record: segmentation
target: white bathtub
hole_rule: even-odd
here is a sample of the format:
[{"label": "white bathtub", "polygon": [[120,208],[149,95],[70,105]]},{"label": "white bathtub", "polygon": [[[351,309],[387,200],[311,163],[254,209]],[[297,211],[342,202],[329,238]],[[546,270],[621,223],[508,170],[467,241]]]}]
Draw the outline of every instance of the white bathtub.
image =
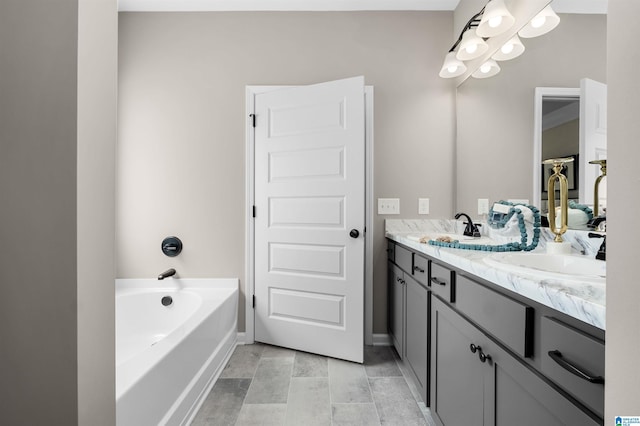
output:
[{"label": "white bathtub", "polygon": [[[116,279],[116,417],[118,426],[173,425],[189,424],[237,344],[238,279],[177,279],[169,278],[161,281],[154,279]],[[161,302],[164,296],[172,297],[172,303],[165,307]]]}]

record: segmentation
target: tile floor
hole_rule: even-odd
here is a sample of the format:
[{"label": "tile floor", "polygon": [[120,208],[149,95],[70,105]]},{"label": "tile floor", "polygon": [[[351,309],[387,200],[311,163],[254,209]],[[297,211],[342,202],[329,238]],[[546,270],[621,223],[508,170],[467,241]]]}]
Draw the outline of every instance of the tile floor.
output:
[{"label": "tile floor", "polygon": [[385,346],[365,346],[364,365],[262,344],[239,345],[193,421],[192,426],[213,425],[289,425],[301,426],[324,425],[396,425],[400,426],[419,425],[435,425],[423,403],[416,401],[414,388],[405,380],[401,366],[393,349]]}]

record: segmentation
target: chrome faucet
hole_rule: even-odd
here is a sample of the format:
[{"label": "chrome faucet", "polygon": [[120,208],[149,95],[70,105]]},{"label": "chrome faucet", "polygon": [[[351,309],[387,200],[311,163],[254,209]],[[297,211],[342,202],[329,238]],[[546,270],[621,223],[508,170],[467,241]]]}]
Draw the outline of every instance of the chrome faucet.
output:
[{"label": "chrome faucet", "polygon": [[172,268],[163,272],[159,275],[158,276],[158,280],[162,280],[169,277],[173,276],[176,274],[176,270]]},{"label": "chrome faucet", "polygon": [[481,236],[480,232],[478,228],[478,225],[474,224],[471,219],[467,214],[463,213],[458,213],[455,215],[455,219],[459,219],[463,215],[467,220],[468,221],[463,223],[466,225],[464,232],[463,230],[463,235],[468,236],[470,236],[476,238],[480,238]]}]

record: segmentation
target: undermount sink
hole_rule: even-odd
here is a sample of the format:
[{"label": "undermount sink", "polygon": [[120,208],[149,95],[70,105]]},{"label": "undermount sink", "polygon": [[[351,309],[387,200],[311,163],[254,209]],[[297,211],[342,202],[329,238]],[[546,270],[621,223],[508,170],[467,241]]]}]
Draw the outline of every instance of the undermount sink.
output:
[{"label": "undermount sink", "polygon": [[459,234],[445,233],[433,233],[431,234],[411,234],[406,237],[411,240],[428,244],[428,240],[435,240],[441,237],[449,238],[452,240],[456,240],[462,244],[489,245],[495,245],[500,244],[492,239],[488,237],[484,237],[476,238]]},{"label": "undermount sink", "polygon": [[495,267],[515,272],[527,273],[565,279],[585,281],[605,284],[606,277],[606,262],[585,256],[538,253],[500,253],[489,255],[483,259],[488,264]]}]

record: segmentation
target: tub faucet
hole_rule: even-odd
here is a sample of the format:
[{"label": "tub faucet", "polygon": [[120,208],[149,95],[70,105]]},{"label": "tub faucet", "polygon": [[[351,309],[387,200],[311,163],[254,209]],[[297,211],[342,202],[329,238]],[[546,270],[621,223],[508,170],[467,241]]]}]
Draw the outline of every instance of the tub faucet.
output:
[{"label": "tub faucet", "polygon": [[170,277],[176,274],[176,270],[172,268],[163,272],[159,275],[158,276],[158,280],[162,280],[166,278]]},{"label": "tub faucet", "polygon": [[471,219],[467,214],[463,213],[458,213],[455,215],[455,219],[459,219],[463,215],[467,220],[468,221],[463,223],[466,225],[464,232],[463,230],[463,235],[468,236],[470,236],[476,238],[480,238],[481,236],[480,232],[478,228],[478,225],[474,224]]}]

